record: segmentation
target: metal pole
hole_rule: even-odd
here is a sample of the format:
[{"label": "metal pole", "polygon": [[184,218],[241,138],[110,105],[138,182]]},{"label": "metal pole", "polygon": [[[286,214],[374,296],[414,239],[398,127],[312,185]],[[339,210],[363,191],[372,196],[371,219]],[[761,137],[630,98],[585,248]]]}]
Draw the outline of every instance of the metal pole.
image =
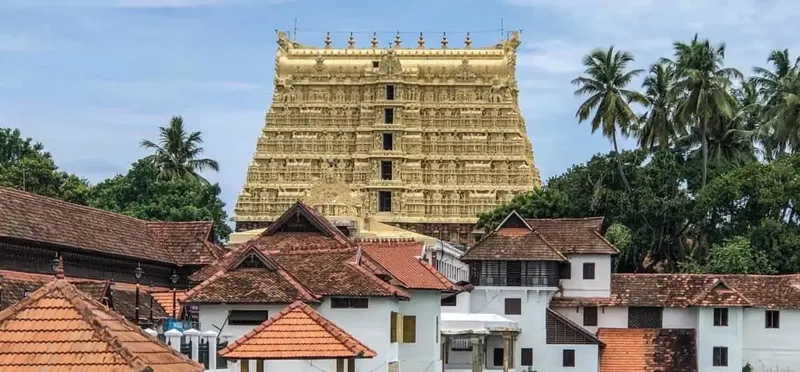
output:
[{"label": "metal pole", "polygon": [[173,308],[172,315],[173,319],[176,319],[176,289],[174,285],[173,285],[172,289],[173,299]]},{"label": "metal pole", "polygon": [[140,308],[140,287],[139,280],[137,277],[136,282],[136,287],[135,308],[135,317],[137,326],[140,322],[139,312]]},{"label": "metal pole", "polygon": [[149,319],[151,326],[154,324],[153,313],[153,292],[154,286],[152,280],[149,287],[149,294],[150,298],[149,303],[150,308]]}]

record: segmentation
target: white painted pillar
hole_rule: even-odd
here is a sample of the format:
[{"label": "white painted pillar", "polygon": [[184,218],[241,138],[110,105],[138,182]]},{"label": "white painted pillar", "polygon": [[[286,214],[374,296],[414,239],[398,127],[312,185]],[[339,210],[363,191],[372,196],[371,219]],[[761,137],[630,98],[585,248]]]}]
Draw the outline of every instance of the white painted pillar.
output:
[{"label": "white painted pillar", "polygon": [[179,331],[175,329],[171,329],[164,333],[166,339],[173,349],[180,352],[181,342],[181,338],[183,334]]},{"label": "white painted pillar", "polygon": [[212,372],[216,371],[217,361],[217,333],[213,331],[205,331],[200,335],[206,339],[208,347],[208,367],[207,371],[211,371]]},{"label": "white painted pillar", "polygon": [[199,361],[199,340],[200,332],[194,328],[184,331],[184,335],[188,338],[191,343],[191,359],[195,361]]}]

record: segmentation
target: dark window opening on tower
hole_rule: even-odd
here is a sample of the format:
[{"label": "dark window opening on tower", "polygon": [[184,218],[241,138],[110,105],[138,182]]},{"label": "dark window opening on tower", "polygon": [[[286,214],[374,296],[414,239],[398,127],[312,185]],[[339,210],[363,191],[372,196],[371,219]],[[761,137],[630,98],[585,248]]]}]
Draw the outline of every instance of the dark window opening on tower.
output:
[{"label": "dark window opening on tower", "polygon": [[393,134],[391,133],[383,133],[383,150],[393,150]]},{"label": "dark window opening on tower", "polygon": [[378,212],[391,212],[391,202],[392,196],[390,191],[378,191]]},{"label": "dark window opening on tower", "polygon": [[381,161],[381,179],[384,180],[392,180],[392,162],[390,161]]},{"label": "dark window opening on tower", "polygon": [[385,108],[384,111],[384,123],[389,124],[393,124],[393,119],[394,117],[393,112],[393,108]]},{"label": "dark window opening on tower", "polygon": [[372,67],[375,68],[379,68],[379,66],[380,62],[378,61],[372,61]]},{"label": "dark window opening on tower", "polygon": [[395,96],[394,85],[387,85],[386,88],[386,99],[389,100],[394,100],[395,98],[394,99]]}]

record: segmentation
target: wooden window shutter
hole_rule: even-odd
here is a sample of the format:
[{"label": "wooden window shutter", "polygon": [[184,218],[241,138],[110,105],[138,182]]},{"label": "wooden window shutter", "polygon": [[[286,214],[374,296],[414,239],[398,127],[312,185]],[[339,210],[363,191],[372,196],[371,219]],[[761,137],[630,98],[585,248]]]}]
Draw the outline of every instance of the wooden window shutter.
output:
[{"label": "wooden window shutter", "polygon": [[398,328],[397,315],[399,315],[395,312],[391,312],[390,315],[391,316],[390,323],[390,342],[393,343],[397,342],[397,330]]},{"label": "wooden window shutter", "polygon": [[531,348],[522,348],[521,365],[524,366],[532,366],[533,364],[533,349]]},{"label": "wooden window shutter", "polygon": [[403,325],[402,330],[403,328],[403,343],[416,343],[416,316],[404,316],[402,320]]}]

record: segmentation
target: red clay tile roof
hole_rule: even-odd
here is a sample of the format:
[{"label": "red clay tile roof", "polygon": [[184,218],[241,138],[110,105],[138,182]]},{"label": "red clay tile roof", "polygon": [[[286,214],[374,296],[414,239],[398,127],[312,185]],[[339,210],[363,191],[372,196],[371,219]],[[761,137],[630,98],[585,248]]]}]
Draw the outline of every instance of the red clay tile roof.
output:
[{"label": "red clay tile roof", "polygon": [[410,289],[449,290],[453,288],[452,283],[429,264],[425,261],[418,258],[422,254],[423,244],[412,240],[393,240],[362,240],[361,244],[365,253],[400,282],[403,287]]},{"label": "red clay tile roof", "polygon": [[562,253],[566,255],[575,254],[608,254],[615,255],[619,254],[618,249],[605,239],[600,232],[603,221],[603,217],[590,217],[586,218],[567,218],[545,219],[525,219],[526,222],[536,231],[543,235],[546,240],[553,246]]},{"label": "red clay tile roof", "polygon": [[695,330],[691,329],[611,329],[603,328],[598,330],[598,338],[606,344],[601,352],[600,363],[600,372],[696,372],[698,369],[695,342]]},{"label": "red clay tile roof", "polygon": [[465,261],[494,260],[551,261],[564,262],[568,260],[536,231],[527,228],[509,227],[511,228],[501,227],[486,236],[464,253],[461,259]]},{"label": "red clay tile roof", "polygon": [[[53,280],[54,276],[34,273],[28,273],[6,270],[0,270],[0,274],[3,278],[3,295],[0,304],[0,309],[4,309],[22,300],[26,291],[30,294]],[[116,283],[109,299],[114,311],[129,319],[135,319],[135,285]],[[65,279],[73,284],[77,289],[99,302],[103,303],[109,290],[109,281],[104,281],[69,277]],[[140,318],[149,318],[150,312],[150,302],[149,287],[143,286],[140,290]],[[158,320],[167,316],[166,312],[158,303],[154,302],[153,311],[153,317]]]},{"label": "red clay tile roof", "polygon": [[[173,295],[171,290],[160,290],[160,291],[152,293],[153,298],[164,310],[168,317],[171,317],[173,312]],[[175,303],[177,306],[176,312],[176,316],[180,316],[180,309],[186,297],[186,291],[181,290],[175,292]]]},{"label": "red clay tile roof", "polygon": [[[119,214],[74,204],[10,188],[0,187],[0,237],[64,246],[85,250],[152,261],[176,264],[200,264],[209,261],[209,252],[218,252],[220,248],[210,248],[204,243],[205,249],[199,249],[200,243],[195,238],[201,235],[200,226],[206,229],[207,223],[159,222],[150,222]],[[197,258],[190,257],[195,251],[201,256]],[[182,235],[188,230],[191,238]],[[180,240],[172,239],[180,236]]]},{"label": "red clay tile roof", "polygon": [[209,221],[195,221],[193,222],[147,222],[147,226],[153,233],[162,246],[173,256],[178,264],[183,265],[205,265],[213,263],[224,254],[225,250],[212,242],[213,222]]},{"label": "red clay tile roof", "polygon": [[311,223],[317,230],[317,231],[325,236],[332,238],[343,244],[350,244],[349,239],[335,226],[326,218],[314,208],[298,201],[284,213],[261,234],[263,236],[268,236],[284,230],[286,225],[291,223],[293,219],[298,222],[302,219]]},{"label": "red clay tile roof", "polygon": [[0,370],[27,371],[144,371],[163,372],[204,371],[203,365],[192,361],[146,333],[141,329],[79,291],[65,280],[54,280],[15,305],[0,312]]},{"label": "red clay tile roof", "polygon": [[574,298],[554,297],[551,301],[551,306],[556,307],[591,306],[630,306],[653,307],[723,306],[752,306],[773,309],[800,309],[800,275],[743,275],[685,274],[612,274],[610,298]]},{"label": "red clay tile roof", "polygon": [[372,358],[376,356],[375,352],[322,316],[309,306],[299,301],[292,304],[283,310],[276,316],[266,321],[239,339],[220,351],[220,355],[230,359],[259,359],[263,360],[282,359],[326,359],[349,358]]}]

